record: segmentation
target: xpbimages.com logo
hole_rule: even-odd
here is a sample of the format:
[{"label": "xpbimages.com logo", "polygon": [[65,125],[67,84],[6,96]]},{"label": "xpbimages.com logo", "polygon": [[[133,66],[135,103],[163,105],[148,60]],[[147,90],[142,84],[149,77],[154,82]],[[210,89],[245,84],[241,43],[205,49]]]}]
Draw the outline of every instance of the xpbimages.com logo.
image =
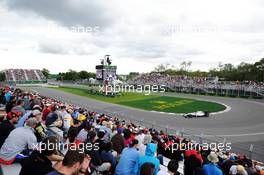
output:
[{"label": "xpbimages.com logo", "polygon": [[233,145],[229,142],[225,143],[201,143],[203,144],[197,143],[193,143],[191,142],[187,143],[180,141],[179,143],[165,144],[165,150],[174,153],[176,151],[196,150],[199,151],[204,150],[202,151],[213,150],[226,151],[230,151],[231,149],[231,145]]},{"label": "xpbimages.com logo", "polygon": [[81,153],[85,153],[83,152],[88,151],[94,150],[97,151],[99,150],[99,143],[84,143],[74,144],[76,143],[70,144],[58,142],[59,143],[53,143],[48,141],[47,143],[40,143],[34,144],[33,142],[33,150],[39,150],[40,152],[45,151],[50,151],[55,150],[59,151],[66,150],[77,150]]},{"label": "xpbimages.com logo", "polygon": [[107,85],[99,85],[99,92],[102,93],[107,93],[105,94],[112,93],[120,93],[129,92],[144,93],[146,95],[150,95],[152,93],[164,93],[166,90],[166,86],[164,85],[128,85],[111,84]]}]

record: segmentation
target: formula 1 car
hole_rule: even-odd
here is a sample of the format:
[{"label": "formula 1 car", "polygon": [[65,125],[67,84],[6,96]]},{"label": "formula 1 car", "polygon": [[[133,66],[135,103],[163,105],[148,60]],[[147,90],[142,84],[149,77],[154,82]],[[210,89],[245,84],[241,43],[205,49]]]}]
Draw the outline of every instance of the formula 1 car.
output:
[{"label": "formula 1 car", "polygon": [[196,112],[183,114],[183,117],[188,118],[194,118],[205,117],[209,117],[209,112],[205,111],[198,111]]}]

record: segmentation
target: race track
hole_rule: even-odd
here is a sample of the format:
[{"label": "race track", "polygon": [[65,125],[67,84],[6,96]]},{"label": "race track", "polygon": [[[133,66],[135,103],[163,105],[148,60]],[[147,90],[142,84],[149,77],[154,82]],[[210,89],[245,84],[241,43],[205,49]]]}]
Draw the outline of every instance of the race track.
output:
[{"label": "race track", "polygon": [[[195,135],[203,135],[203,142],[207,142],[216,141],[220,142],[224,140],[223,138],[232,143],[232,151],[248,154],[250,144],[254,144],[252,156],[255,159],[264,162],[264,102],[261,100],[256,101],[252,100],[237,98],[192,95],[188,94],[180,94],[172,93],[163,95],[183,97],[187,97],[195,99],[206,100],[219,102],[231,107],[231,108],[228,112],[212,115],[208,118],[190,119],[186,119],[179,115],[164,114],[146,111],[104,102],[98,101],[56,90],[42,87],[32,87],[31,89],[42,95],[58,99],[77,106],[101,112],[117,115],[130,120],[141,121],[142,124],[147,123],[156,125],[158,129],[170,128],[167,130],[182,131],[186,134]],[[194,136],[190,138],[196,137]]]}]

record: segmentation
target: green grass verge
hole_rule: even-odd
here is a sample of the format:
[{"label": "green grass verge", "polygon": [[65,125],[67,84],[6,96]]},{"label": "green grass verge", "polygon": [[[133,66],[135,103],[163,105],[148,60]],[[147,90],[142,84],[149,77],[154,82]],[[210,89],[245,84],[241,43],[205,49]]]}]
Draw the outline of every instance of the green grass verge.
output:
[{"label": "green grass verge", "polygon": [[151,111],[156,111],[174,113],[188,113],[197,111],[201,111],[216,112],[225,110],[226,107],[224,105],[212,102],[202,101],[193,99],[185,98],[172,97],[168,96],[152,95],[145,95],[142,93],[124,93],[119,97],[106,97],[101,95],[97,95],[89,93],[87,89],[80,88],[62,87],[57,88],[51,88],[69,93],[85,97],[90,98],[101,101],[117,104],[131,107]]}]

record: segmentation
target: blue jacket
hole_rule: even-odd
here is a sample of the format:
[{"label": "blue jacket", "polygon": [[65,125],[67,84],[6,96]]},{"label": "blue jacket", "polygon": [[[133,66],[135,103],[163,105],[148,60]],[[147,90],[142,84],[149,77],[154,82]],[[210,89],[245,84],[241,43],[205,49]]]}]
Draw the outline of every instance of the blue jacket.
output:
[{"label": "blue jacket", "polygon": [[9,92],[8,91],[5,95],[5,97],[6,103],[10,101],[12,94]]},{"label": "blue jacket", "polygon": [[154,164],[155,168],[155,175],[158,173],[160,164],[159,159],[158,160],[155,156],[156,150],[157,152],[157,148],[156,144],[150,143],[149,143],[146,148],[145,154],[144,156],[140,156],[137,162],[137,165],[134,171],[135,171],[135,174],[140,175],[140,170],[142,165],[147,162],[150,163]]},{"label": "blue jacket", "polygon": [[136,164],[136,162],[139,158],[139,152],[134,148],[126,148],[122,151],[121,156],[119,162],[117,165],[115,173],[117,175],[135,175],[133,174]]},{"label": "blue jacket", "polygon": [[203,166],[203,170],[205,174],[206,175],[223,175],[223,173],[215,164],[211,163],[209,164],[207,164]]}]

